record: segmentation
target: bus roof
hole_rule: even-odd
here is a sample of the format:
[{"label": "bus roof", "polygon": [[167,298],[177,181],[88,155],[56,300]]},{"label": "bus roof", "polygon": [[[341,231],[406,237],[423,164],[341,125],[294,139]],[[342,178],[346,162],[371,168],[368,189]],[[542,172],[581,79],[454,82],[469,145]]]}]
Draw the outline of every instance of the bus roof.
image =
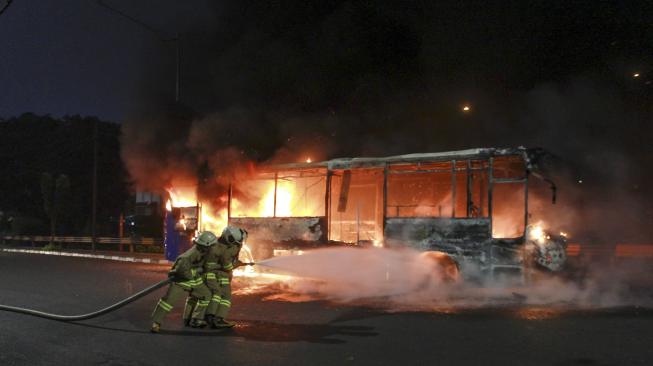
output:
[{"label": "bus roof", "polygon": [[274,171],[279,170],[327,169],[331,170],[342,169],[383,167],[388,164],[403,164],[444,161],[458,159],[462,160],[471,159],[486,159],[495,156],[521,155],[528,159],[528,150],[524,147],[519,147],[515,148],[480,148],[443,152],[417,153],[384,157],[372,157],[338,158],[322,162],[278,164],[262,166],[262,170]]}]

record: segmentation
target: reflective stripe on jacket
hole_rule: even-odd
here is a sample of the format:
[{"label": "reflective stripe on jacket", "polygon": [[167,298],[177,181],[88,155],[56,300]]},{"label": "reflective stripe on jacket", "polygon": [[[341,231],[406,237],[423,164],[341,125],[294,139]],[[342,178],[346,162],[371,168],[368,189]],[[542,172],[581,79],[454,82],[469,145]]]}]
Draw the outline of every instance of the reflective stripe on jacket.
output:
[{"label": "reflective stripe on jacket", "polygon": [[173,273],[178,280],[178,282],[187,282],[199,278],[199,272],[203,270],[204,259],[205,255],[200,252],[195,245],[179,256],[174,263],[169,273]]}]

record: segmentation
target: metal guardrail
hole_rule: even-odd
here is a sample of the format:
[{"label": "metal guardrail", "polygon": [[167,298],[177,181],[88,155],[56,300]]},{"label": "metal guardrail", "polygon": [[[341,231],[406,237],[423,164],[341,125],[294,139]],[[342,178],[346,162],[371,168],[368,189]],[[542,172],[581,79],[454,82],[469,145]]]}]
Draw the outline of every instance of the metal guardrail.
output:
[{"label": "metal guardrail", "polygon": [[627,244],[605,245],[591,245],[575,243],[572,243],[567,245],[567,255],[570,257],[585,256],[606,257],[629,258],[649,258],[653,257],[653,244]]},{"label": "metal guardrail", "polygon": [[[38,242],[50,242],[51,240],[56,243],[60,243],[64,244],[68,243],[75,244],[92,244],[92,237],[79,237],[57,236],[53,237],[49,236],[2,236],[3,241],[23,241],[35,243]],[[147,238],[130,238],[98,237],[96,239],[96,243],[103,244],[118,244],[121,252],[123,245],[129,246],[129,251],[133,253],[134,245],[145,245],[143,246],[163,245],[163,239]]]},{"label": "metal guardrail", "polygon": [[618,244],[615,249],[615,257],[653,257],[653,245],[649,244],[648,245],[634,244]]}]

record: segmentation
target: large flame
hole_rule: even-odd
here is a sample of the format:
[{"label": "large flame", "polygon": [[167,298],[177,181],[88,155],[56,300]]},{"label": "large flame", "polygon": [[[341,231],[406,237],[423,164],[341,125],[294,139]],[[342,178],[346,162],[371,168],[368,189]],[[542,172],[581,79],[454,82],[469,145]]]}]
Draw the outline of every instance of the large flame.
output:
[{"label": "large flame", "polygon": [[201,215],[202,219],[201,224],[201,230],[208,230],[213,231],[219,233],[227,224],[227,210],[225,209],[218,210],[217,212],[213,212],[213,211],[209,205],[203,205],[201,208]]},{"label": "large flame", "polygon": [[166,189],[170,195],[171,203],[171,207],[188,207],[197,206],[198,203],[196,191],[196,187],[170,187]]},{"label": "large flame", "polygon": [[[287,180],[281,179],[277,180],[276,190],[274,180],[259,180],[247,182],[245,186],[245,190],[250,198],[247,202],[242,202],[236,198],[232,198],[231,206],[233,217],[306,217],[320,215],[317,211],[322,209],[318,209],[323,203],[323,198],[324,191],[322,186],[318,188],[319,178],[313,178],[291,179]],[[311,179],[317,179],[312,182]]]},{"label": "large flame", "polygon": [[[292,188],[282,182],[278,182],[276,189],[276,204],[275,201],[275,186],[273,181],[266,181],[259,183],[264,192],[260,200],[254,205],[245,205],[236,199],[232,199],[232,208],[237,212],[241,212],[240,216],[261,217],[271,217],[275,216],[282,217],[299,216],[294,214],[291,205],[293,194]],[[275,213],[275,204],[276,206],[276,216]]]},{"label": "large flame", "polygon": [[219,233],[227,224],[227,209],[226,207],[218,209],[213,208],[210,204],[206,203],[203,204],[199,202],[197,198],[196,187],[169,187],[167,190],[170,196],[170,200],[166,204],[166,210],[171,211],[173,207],[200,207],[199,225],[198,230],[201,231],[209,230]]},{"label": "large flame", "polygon": [[544,242],[547,238],[547,236],[541,223],[532,226],[529,232],[530,239],[534,240],[540,243]]}]

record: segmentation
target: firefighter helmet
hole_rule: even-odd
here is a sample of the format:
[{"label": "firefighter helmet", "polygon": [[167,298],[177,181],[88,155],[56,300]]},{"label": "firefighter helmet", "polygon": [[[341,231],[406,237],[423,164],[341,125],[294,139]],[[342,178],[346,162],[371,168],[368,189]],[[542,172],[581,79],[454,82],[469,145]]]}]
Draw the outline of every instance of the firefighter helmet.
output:
[{"label": "firefighter helmet", "polygon": [[198,236],[193,239],[193,243],[199,246],[208,247],[209,247],[217,243],[217,238],[213,232],[209,231],[203,231],[205,232],[201,232]]},{"label": "firefighter helmet", "polygon": [[228,226],[224,228],[221,237],[224,242],[230,245],[241,245],[246,239],[248,234],[246,230],[233,226]]}]

